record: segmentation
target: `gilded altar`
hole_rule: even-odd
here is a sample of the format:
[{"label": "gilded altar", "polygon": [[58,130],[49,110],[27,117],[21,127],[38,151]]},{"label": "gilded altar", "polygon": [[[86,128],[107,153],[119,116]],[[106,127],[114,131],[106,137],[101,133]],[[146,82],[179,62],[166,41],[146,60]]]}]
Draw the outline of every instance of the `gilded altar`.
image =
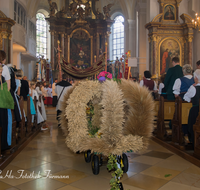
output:
[{"label": "gilded altar", "polygon": [[15,23],[15,21],[9,18],[1,11],[0,12],[0,50],[4,50],[6,53],[6,57],[7,63],[10,63],[11,61],[11,47],[12,31],[11,29],[12,27]]},{"label": "gilded altar", "polygon": [[179,57],[181,65],[188,64],[192,64],[192,50],[193,30],[194,26],[192,22],[192,18],[186,14],[182,14],[180,17],[184,22],[180,23],[179,16],[179,5],[181,2],[181,0],[157,0],[160,4],[160,14],[155,17],[150,23],[147,23],[145,27],[147,28],[149,32],[148,36],[149,44],[149,59],[150,71],[155,79],[162,74],[166,73],[169,68],[172,67],[172,61],[171,61],[173,57]]},{"label": "gilded altar", "polygon": [[[66,61],[76,67],[84,69],[92,66],[95,61],[98,61],[98,58],[109,48],[105,48],[107,43],[109,47],[109,40],[110,28],[113,22],[110,18],[109,12],[112,5],[111,3],[104,7],[102,14],[99,10],[95,8],[95,2],[99,0],[74,0],[69,3],[69,0],[65,0],[65,6],[59,11],[57,10],[57,6],[55,2],[49,1],[50,9],[50,13],[49,18],[45,19],[50,23],[51,45],[51,62],[53,70],[57,70],[57,64],[56,49],[58,46],[57,42],[60,41],[60,44],[62,56]],[[108,51],[106,55],[109,55]]]}]

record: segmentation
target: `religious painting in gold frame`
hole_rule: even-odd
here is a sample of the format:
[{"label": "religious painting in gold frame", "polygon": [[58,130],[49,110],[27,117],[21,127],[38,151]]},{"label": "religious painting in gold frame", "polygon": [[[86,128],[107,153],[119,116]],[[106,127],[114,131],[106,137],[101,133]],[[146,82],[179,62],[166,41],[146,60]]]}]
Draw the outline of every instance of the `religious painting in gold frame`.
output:
[{"label": "religious painting in gold frame", "polygon": [[68,63],[69,63],[80,68],[84,69],[91,66],[93,63],[93,36],[91,36],[87,30],[82,28],[78,28],[74,30],[73,30],[71,34],[68,37]]},{"label": "religious painting in gold frame", "polygon": [[181,65],[182,51],[182,50],[180,42],[175,38],[171,37],[167,37],[162,40],[159,45],[159,75],[161,75],[165,73],[169,68],[173,66],[172,63],[172,58],[174,57],[178,57],[180,59],[180,63]]},{"label": "religious painting in gold frame", "polygon": [[174,5],[170,4],[166,4],[163,9],[163,20],[170,21],[175,21],[176,19],[176,7]]}]

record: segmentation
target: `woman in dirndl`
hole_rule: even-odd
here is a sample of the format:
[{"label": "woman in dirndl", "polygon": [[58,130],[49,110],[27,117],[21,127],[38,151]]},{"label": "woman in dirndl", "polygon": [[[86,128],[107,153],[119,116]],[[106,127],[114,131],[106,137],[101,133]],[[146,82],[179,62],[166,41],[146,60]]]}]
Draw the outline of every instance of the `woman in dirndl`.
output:
[{"label": "woman in dirndl", "polygon": [[[0,106],[0,125],[1,143],[1,150],[3,151],[9,149],[9,147],[11,144],[11,140],[12,122],[12,116],[11,111],[10,109],[2,108]],[[1,86],[0,87],[2,91],[3,89],[3,83],[7,82],[7,90],[10,91],[10,75],[8,67],[5,65],[6,59],[6,53],[2,50],[0,50],[0,82]],[[1,153],[0,158],[2,158],[2,154]],[[13,103],[13,107],[14,109],[14,105]]]}]

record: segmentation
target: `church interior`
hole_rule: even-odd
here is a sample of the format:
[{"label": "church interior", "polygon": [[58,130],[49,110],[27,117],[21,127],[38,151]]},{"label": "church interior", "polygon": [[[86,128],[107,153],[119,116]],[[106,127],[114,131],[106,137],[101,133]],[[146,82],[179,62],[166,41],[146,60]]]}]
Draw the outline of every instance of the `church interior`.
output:
[{"label": "church interior", "polygon": [[[200,101],[200,71],[200,56],[198,52],[200,48],[200,0],[0,0],[0,50],[6,54],[4,60],[0,51],[0,146],[0,190],[110,190],[121,190],[125,189],[134,190],[200,190],[200,114],[199,109]],[[183,94],[186,95],[191,86],[196,89],[195,94],[189,100],[180,96],[183,88],[179,84],[179,94],[173,94],[173,99],[165,98],[168,90],[159,92],[160,84],[166,85],[166,78],[172,79],[169,73],[178,64],[182,74],[174,79],[173,84],[180,78],[181,83],[185,75],[191,75],[193,82]],[[8,87],[14,100],[12,106],[2,107],[3,103],[2,86]],[[28,89],[26,97],[16,90],[12,93],[12,70],[15,80],[24,81],[16,84],[16,89],[27,83]],[[5,67],[11,67],[9,83],[4,71]],[[19,109],[20,115],[18,120],[15,109]],[[152,81],[153,87],[147,86],[148,80]],[[58,96],[53,94],[53,84],[55,89]],[[195,105],[193,99],[199,95]],[[57,102],[53,103],[55,95]],[[42,88],[46,90],[44,95]],[[4,119],[8,120],[5,125]],[[190,121],[195,119],[191,125]]]}]

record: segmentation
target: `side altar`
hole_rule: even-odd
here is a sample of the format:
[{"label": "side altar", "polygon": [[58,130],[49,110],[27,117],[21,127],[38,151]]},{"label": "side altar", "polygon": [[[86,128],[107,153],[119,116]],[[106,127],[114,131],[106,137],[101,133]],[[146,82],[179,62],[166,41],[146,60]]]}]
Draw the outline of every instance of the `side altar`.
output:
[{"label": "side altar", "polygon": [[145,25],[149,32],[148,37],[149,35],[149,59],[150,71],[152,74],[153,78],[157,78],[161,75],[165,73],[172,65],[172,61],[171,61],[174,56],[179,57],[181,65],[188,64],[192,65],[192,51],[193,31],[194,25],[190,16],[186,14],[182,14],[180,17],[184,22],[180,23],[179,18],[179,5],[182,0],[158,0],[160,7],[160,13],[149,23]]},{"label": "side altar", "polygon": [[51,45],[51,64],[53,70],[58,70],[58,62],[56,54],[56,46],[57,48],[60,41],[60,47],[62,56],[67,63],[81,69],[85,69],[92,66],[95,61],[98,61],[98,59],[105,51],[106,55],[106,61],[109,54],[109,42],[110,28],[113,22],[110,18],[109,12],[112,5],[113,4],[109,4],[103,8],[104,14],[99,12],[99,10],[95,8],[96,0],[73,0],[70,4],[69,0],[65,0],[65,6],[59,12],[57,9],[57,4],[49,0],[50,9],[50,17],[45,19],[50,23]]}]

